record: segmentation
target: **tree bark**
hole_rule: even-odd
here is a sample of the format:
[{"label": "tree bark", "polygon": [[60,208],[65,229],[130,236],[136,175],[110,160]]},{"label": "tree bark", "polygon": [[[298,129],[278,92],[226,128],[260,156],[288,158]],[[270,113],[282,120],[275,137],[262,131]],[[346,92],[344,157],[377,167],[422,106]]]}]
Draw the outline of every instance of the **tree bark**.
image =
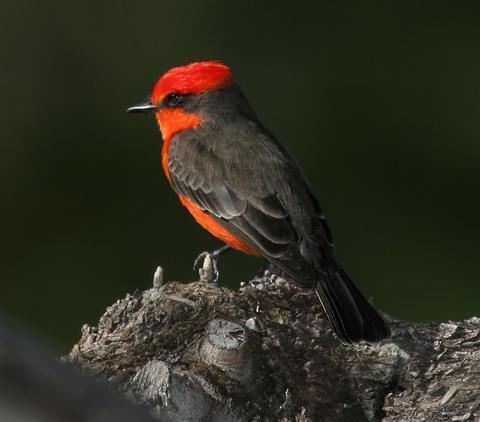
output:
[{"label": "tree bark", "polygon": [[154,288],[127,296],[108,308],[96,327],[83,326],[81,338],[69,355],[71,360],[109,380],[116,389],[127,393],[163,421],[389,421],[458,421],[477,420],[480,403],[480,318],[473,318],[460,322],[422,324],[396,320],[384,315],[392,330],[392,338],[378,345],[362,344],[344,347],[335,337],[316,297],[312,291],[281,279],[273,283],[244,287],[234,291],[204,282],[185,284],[174,282],[163,285],[157,276]]}]

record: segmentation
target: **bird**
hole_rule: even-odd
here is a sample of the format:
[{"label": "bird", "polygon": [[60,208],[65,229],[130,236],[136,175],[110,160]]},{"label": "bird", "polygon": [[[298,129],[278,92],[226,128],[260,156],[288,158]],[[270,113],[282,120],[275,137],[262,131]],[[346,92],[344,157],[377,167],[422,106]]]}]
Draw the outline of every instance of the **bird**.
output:
[{"label": "bird", "polygon": [[[182,203],[202,227],[225,243],[223,247],[209,254],[215,265],[220,254],[231,248],[239,250],[250,255],[262,257],[274,268],[295,282],[315,291],[338,339],[344,344],[364,342],[377,343],[389,337],[391,332],[385,321],[354,284],[334,256],[332,234],[318,201],[298,162],[267,128],[260,122],[245,95],[233,78],[231,69],[219,60],[197,62],[171,68],[158,79],[147,101],[127,109],[131,113],[154,113],[163,139],[161,163],[167,179]],[[206,257],[204,252],[197,260]]]}]

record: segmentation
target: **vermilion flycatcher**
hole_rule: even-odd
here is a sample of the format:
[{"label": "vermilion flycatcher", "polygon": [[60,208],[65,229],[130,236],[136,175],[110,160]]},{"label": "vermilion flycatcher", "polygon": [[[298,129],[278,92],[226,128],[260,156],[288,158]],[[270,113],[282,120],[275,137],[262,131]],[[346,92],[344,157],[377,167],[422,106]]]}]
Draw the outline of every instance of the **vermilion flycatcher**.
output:
[{"label": "vermilion flycatcher", "polygon": [[130,112],[154,112],[163,138],[162,165],[167,178],[181,201],[198,223],[229,246],[252,255],[262,256],[282,272],[303,285],[314,288],[337,335],[343,343],[363,341],[377,342],[389,336],[389,330],[385,322],[355,286],[334,257],[331,233],[317,201],[298,163],[267,129],[259,121],[241,90],[234,82],[229,68],[216,60],[172,68],[158,80],[147,103],[129,108]]}]

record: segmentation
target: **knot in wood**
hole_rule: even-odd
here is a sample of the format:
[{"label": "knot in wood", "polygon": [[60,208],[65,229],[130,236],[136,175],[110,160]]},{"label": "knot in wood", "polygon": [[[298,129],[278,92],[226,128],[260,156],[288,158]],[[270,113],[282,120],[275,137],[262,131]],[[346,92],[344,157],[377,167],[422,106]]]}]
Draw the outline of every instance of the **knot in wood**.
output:
[{"label": "knot in wood", "polygon": [[238,349],[247,341],[246,333],[243,327],[238,324],[221,319],[214,319],[208,324],[207,333],[208,341],[213,345],[221,349]]},{"label": "knot in wood", "polygon": [[208,365],[212,365],[224,371],[227,375],[236,380],[242,382],[248,381],[251,377],[253,372],[253,367],[251,354],[248,345],[248,337],[244,328],[239,324],[221,319],[213,319],[208,325],[205,337],[200,350],[201,359]]}]

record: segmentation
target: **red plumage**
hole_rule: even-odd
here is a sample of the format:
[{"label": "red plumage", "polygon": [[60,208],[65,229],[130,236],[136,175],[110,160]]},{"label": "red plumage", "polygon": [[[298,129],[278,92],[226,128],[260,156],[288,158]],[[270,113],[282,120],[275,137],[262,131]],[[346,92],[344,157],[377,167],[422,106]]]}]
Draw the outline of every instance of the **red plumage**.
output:
[{"label": "red plumage", "polygon": [[218,61],[209,61],[205,62],[197,62],[184,66],[175,67],[171,69],[162,76],[155,85],[150,98],[152,104],[162,100],[168,93],[193,94],[197,94],[208,90],[217,89],[233,80],[230,68],[224,64]]},{"label": "red plumage", "polygon": [[[203,122],[203,119],[193,113],[188,113],[179,108],[163,109],[156,113],[157,121],[159,125],[164,141],[162,149],[162,166],[165,174],[170,183],[172,183],[168,162],[169,160],[169,148],[172,137],[177,133],[184,130],[194,128]],[[192,201],[187,198],[177,191],[180,201],[187,209],[199,224],[213,235],[232,247],[252,255],[260,255],[259,251],[238,239],[220,224],[210,215],[200,208]]]}]

